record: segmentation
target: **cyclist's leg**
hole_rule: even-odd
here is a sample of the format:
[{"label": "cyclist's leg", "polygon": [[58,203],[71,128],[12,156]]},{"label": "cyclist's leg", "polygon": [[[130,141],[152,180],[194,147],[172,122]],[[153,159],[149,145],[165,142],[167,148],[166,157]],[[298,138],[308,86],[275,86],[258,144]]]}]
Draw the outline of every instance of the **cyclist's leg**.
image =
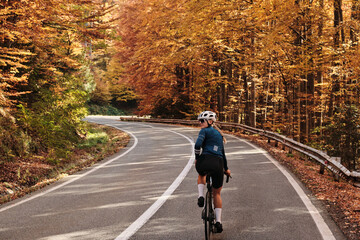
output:
[{"label": "cyclist's leg", "polygon": [[222,205],[221,192],[223,184],[224,176],[223,169],[222,160],[220,157],[217,161],[218,163],[216,171],[213,174],[212,172],[213,185],[213,189],[214,207],[217,208],[222,208]]},{"label": "cyclist's leg", "polygon": [[218,164],[217,171],[212,175],[213,181],[213,197],[215,212],[216,222],[215,226],[217,230],[218,234],[219,233],[223,231],[221,222],[222,208],[222,204],[221,191],[222,189],[224,176],[223,169],[222,159],[220,157],[217,162],[218,162]]},{"label": "cyclist's leg", "polygon": [[213,188],[214,207],[217,208],[222,208],[222,204],[221,193],[222,187],[218,188]]},{"label": "cyclist's leg", "polygon": [[218,188],[213,188],[213,196],[215,216],[215,223],[216,221],[215,228],[217,233],[221,233],[223,230],[221,216],[222,218],[222,206],[221,191],[222,187]]},{"label": "cyclist's leg", "polygon": [[199,207],[203,207],[204,205],[204,192],[206,180],[206,176],[203,176],[199,174],[198,177],[198,182],[197,180],[198,186],[198,205]]},{"label": "cyclist's leg", "polygon": [[221,216],[222,218],[222,202],[221,193],[222,187],[218,188],[213,188],[213,199],[214,203],[215,219],[216,225],[215,223],[215,228],[217,233],[221,233],[223,230]]},{"label": "cyclist's leg", "polygon": [[198,205],[199,207],[203,207],[204,205],[204,191],[206,182],[206,178],[205,174],[206,170],[206,165],[204,164],[204,160],[205,156],[200,156],[200,158],[196,161],[195,166],[198,173],[199,173],[197,181],[198,191]]},{"label": "cyclist's leg", "polygon": [[198,176],[198,180],[197,183],[200,184],[204,184],[205,186],[206,182],[206,176],[203,176],[199,174]]},{"label": "cyclist's leg", "polygon": [[213,191],[214,204],[215,212],[216,222],[217,222],[221,223],[222,209],[222,204],[221,191],[222,187],[221,187],[217,189],[214,188]]}]

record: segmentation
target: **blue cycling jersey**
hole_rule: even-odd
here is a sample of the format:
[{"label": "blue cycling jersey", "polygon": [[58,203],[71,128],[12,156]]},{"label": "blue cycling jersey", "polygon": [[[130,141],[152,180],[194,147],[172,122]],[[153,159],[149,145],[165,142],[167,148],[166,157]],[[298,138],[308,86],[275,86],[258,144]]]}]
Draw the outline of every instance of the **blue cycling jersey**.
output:
[{"label": "blue cycling jersey", "polygon": [[202,148],[202,154],[209,154],[218,156],[222,158],[223,158],[224,164],[224,169],[227,170],[227,162],[224,150],[223,139],[222,135],[217,130],[210,126],[211,127],[203,128],[200,130],[198,138],[195,144],[195,151],[196,157],[198,157],[200,153],[200,149]]}]

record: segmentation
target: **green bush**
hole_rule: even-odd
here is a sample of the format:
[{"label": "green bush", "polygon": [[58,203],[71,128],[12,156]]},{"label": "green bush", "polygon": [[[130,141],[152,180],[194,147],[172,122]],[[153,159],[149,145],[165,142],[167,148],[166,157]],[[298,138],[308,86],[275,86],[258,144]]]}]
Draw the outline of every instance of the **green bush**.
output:
[{"label": "green bush", "polygon": [[76,78],[69,75],[59,78],[56,85],[42,88],[37,91],[36,96],[30,106],[18,105],[17,121],[18,129],[22,131],[24,136],[30,136],[26,138],[27,145],[23,143],[21,146],[26,146],[32,153],[45,152],[49,153],[49,159],[57,159],[55,160],[48,160],[53,163],[58,163],[62,158],[66,158],[71,151],[80,140],[80,135],[86,131],[86,123],[80,120],[87,115],[87,111],[84,105],[88,96],[87,92],[83,90],[83,84]]}]

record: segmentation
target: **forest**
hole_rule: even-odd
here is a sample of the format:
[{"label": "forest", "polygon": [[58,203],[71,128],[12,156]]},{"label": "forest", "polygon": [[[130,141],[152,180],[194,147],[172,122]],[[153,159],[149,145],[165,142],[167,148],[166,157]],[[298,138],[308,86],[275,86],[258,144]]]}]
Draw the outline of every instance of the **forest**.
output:
[{"label": "forest", "polygon": [[15,157],[42,151],[53,152],[54,157],[64,157],[87,130],[81,119],[89,113],[89,106],[111,106],[117,109],[134,109],[134,114],[166,118],[195,119],[198,113],[204,110],[214,110],[221,121],[236,122],[280,133],[342,158],[343,163],[348,169],[357,170],[360,156],[359,79],[360,73],[359,62],[360,0],[129,0],[66,0],[50,1],[0,0],[1,27],[0,56],[0,154],[9,162]]},{"label": "forest", "polygon": [[155,0],[151,1],[125,1],[120,9],[120,22],[119,27],[122,41],[117,44],[119,62],[124,65],[125,72],[124,79],[130,83],[139,97],[139,113],[168,118],[195,118],[198,113],[206,109],[211,109],[217,112],[221,121],[236,122],[280,133],[317,148],[328,151],[332,155],[341,157],[344,165],[351,169],[357,168],[359,140],[359,36],[360,4],[358,0],[297,0],[291,1],[283,0],[259,1],[255,0],[239,1],[224,0],[210,1],[205,0],[187,1]]},{"label": "forest", "polygon": [[102,1],[78,0],[61,0],[57,1],[39,0],[32,1],[18,0],[11,1],[0,0],[0,22],[1,26],[0,51],[0,148],[1,164],[5,161],[13,161],[19,158],[25,158],[30,154],[36,154],[47,153],[48,159],[55,163],[59,159],[66,158],[67,154],[72,151],[78,141],[86,132],[86,124],[80,120],[88,114],[85,106],[96,86],[95,79],[99,71],[94,71],[98,59],[106,58],[106,41],[111,38],[112,31],[111,20],[108,16],[113,8]]}]

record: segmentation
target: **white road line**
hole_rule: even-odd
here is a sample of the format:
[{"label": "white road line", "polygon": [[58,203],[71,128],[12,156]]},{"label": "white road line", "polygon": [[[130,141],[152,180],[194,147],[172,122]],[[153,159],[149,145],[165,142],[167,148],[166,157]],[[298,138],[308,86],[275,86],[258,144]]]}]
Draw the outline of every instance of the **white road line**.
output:
[{"label": "white road line", "polygon": [[[157,199],[155,203],[154,203],[136,220],[114,240],[126,240],[130,238],[134,234],[152,217],[167,200],[182,182],[190,170],[193,164],[195,158],[194,151],[194,143],[191,139],[184,135],[168,129],[160,128],[161,129],[172,132],[185,138],[191,143],[192,149],[192,154],[187,164],[178,177],[174,181],[167,190],[163,193],[161,197]],[[149,125],[145,126],[152,127],[154,126]]]},{"label": "white road line", "polygon": [[56,190],[69,184],[83,177],[88,175],[101,168],[119,159],[124,156],[135,148],[138,143],[138,139],[131,133],[125,130],[121,129],[119,129],[127,133],[132,136],[134,140],[134,144],[126,151],[120,155],[112,158],[104,163],[96,166],[83,174],[76,176],[76,177],[61,184],[46,191],[40,193],[8,206],[1,208],[0,207],[0,212],[2,212],[32,200],[45,195]]},{"label": "white road line", "polygon": [[[308,210],[312,217],[321,235],[324,240],[336,240],[332,232],[317,209],[313,204],[304,191],[296,181],[283,166],[270,155],[265,151],[262,151],[263,154],[279,169],[288,180],[299,196]],[[237,138],[239,137],[231,136],[241,141],[246,143],[252,147],[256,149],[260,149],[260,148],[253,144],[243,139]]]}]

